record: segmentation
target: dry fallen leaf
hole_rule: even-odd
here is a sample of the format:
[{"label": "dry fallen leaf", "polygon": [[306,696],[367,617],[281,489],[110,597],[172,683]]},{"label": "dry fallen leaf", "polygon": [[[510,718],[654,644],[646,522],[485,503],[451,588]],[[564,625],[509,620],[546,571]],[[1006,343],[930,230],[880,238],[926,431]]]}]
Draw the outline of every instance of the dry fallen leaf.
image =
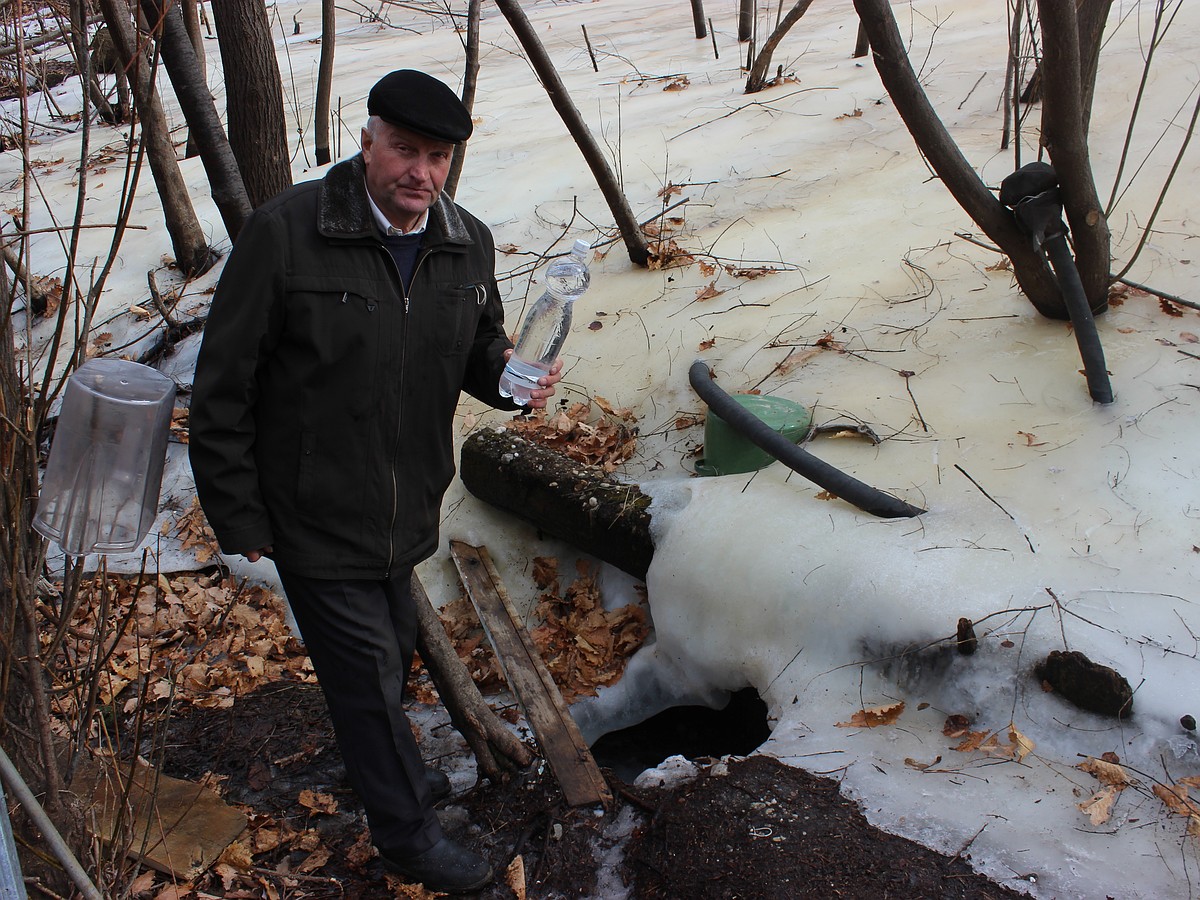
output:
[{"label": "dry fallen leaf", "polygon": [[252,865],[252,854],[249,848],[239,841],[233,841],[222,853],[219,858],[220,862],[242,872],[248,871]]},{"label": "dry fallen leaf", "polygon": [[943,734],[948,737],[953,738],[961,737],[969,732],[970,720],[965,716],[961,714],[953,714],[948,716],[943,726]]},{"label": "dry fallen leaf", "polygon": [[465,596],[444,605],[438,612],[443,626],[461,661],[482,693],[493,693],[504,688],[506,684],[501,667],[485,637],[482,626],[473,605]]},{"label": "dry fallen leaf", "polygon": [[329,793],[315,792],[310,789],[304,789],[299,794],[298,801],[301,805],[315,812],[325,814],[333,814],[337,811],[338,805],[336,799]]},{"label": "dry fallen leaf", "polygon": [[1121,766],[1100,759],[1090,758],[1077,765],[1079,769],[1093,775],[1103,784],[1114,786],[1124,787],[1130,784],[1130,779],[1125,769]]},{"label": "dry fallen leaf", "polygon": [[428,891],[421,884],[412,884],[402,880],[400,876],[387,872],[385,875],[385,879],[394,897],[410,900],[436,900],[447,895],[441,893]]},{"label": "dry fallen leaf", "polygon": [[836,723],[838,727],[863,727],[870,728],[893,724],[899,717],[905,709],[905,701],[897,701],[896,703],[872,708],[863,709],[855,713],[848,722],[840,722]]},{"label": "dry fallen leaf", "polygon": [[1019,762],[1027,755],[1033,751],[1035,744],[1018,730],[1010,723],[1008,738],[1013,743],[1015,760]]},{"label": "dry fallen leaf", "polygon": [[372,842],[369,831],[363,829],[358,835],[355,842],[345,853],[345,859],[352,867],[361,868],[378,854]]},{"label": "dry fallen leaf", "polygon": [[329,860],[332,854],[328,847],[321,845],[314,850],[303,860],[297,865],[293,871],[299,874],[307,874],[315,871],[323,867]]},{"label": "dry fallen leaf", "polygon": [[595,695],[600,687],[611,685],[620,679],[629,656],[640,647],[649,631],[645,609],[641,604],[629,604],[613,611],[604,608],[595,571],[582,559],[577,565],[578,576],[559,597],[556,579],[553,591],[544,589],[534,613],[542,621],[530,634],[565,701],[569,703],[578,697]]},{"label": "dry fallen leaf", "polygon": [[[982,748],[989,735],[988,731],[969,731],[962,735],[963,739],[960,743],[952,748],[956,751],[961,752],[973,752]],[[953,735],[958,738],[961,735]]]},{"label": "dry fallen leaf", "polygon": [[156,877],[156,873],[151,870],[147,870],[134,879],[129,886],[128,890],[133,897],[138,898],[152,890]]},{"label": "dry fallen leaf", "polygon": [[726,265],[725,269],[727,273],[733,276],[753,280],[765,276],[775,274],[780,270],[774,268],[764,267],[738,267],[731,265]]},{"label": "dry fallen leaf", "polygon": [[937,764],[941,761],[942,757],[939,754],[934,760],[928,763],[922,763],[910,757],[906,757],[904,761],[906,765],[917,770],[924,771]]},{"label": "dry fallen leaf", "polygon": [[[506,427],[527,440],[557,451],[578,462],[596,466],[610,474],[634,454],[638,433],[632,424],[636,418],[628,408],[615,408],[599,396],[591,403],[578,403],[549,412],[540,409],[533,415],[518,417],[506,423]],[[591,421],[593,404],[600,409],[601,415],[599,419]]]},{"label": "dry fallen leaf", "polygon": [[711,282],[696,292],[695,297],[696,301],[705,301],[720,296],[724,291],[716,289],[715,282]]},{"label": "dry fallen leaf", "polygon": [[1089,816],[1092,825],[1100,825],[1106,823],[1111,818],[1111,810],[1117,795],[1122,789],[1114,785],[1107,785],[1086,801],[1077,804],[1078,808]]},{"label": "dry fallen leaf", "polygon": [[1178,783],[1172,786],[1161,784],[1155,784],[1152,789],[1154,794],[1163,802],[1172,813],[1193,818],[1200,818],[1200,805],[1188,797],[1188,786]]},{"label": "dry fallen leaf", "polygon": [[525,869],[522,854],[517,854],[507,868],[505,875],[507,885],[513,892],[517,900],[526,900],[527,892]]}]

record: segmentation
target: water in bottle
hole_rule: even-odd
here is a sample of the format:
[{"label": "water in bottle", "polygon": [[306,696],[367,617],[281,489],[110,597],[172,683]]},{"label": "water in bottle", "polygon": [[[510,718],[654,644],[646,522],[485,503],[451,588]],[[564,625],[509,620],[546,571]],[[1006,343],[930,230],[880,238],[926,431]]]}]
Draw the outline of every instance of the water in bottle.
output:
[{"label": "water in bottle", "polygon": [[570,328],[573,302],[587,290],[590,280],[586,257],[591,248],[587,241],[577,240],[569,255],[553,262],[548,268],[545,278],[546,288],[527,314],[516,342],[514,352],[501,376],[499,390],[501,395],[522,406],[527,405],[540,377],[548,372],[559,354]]}]

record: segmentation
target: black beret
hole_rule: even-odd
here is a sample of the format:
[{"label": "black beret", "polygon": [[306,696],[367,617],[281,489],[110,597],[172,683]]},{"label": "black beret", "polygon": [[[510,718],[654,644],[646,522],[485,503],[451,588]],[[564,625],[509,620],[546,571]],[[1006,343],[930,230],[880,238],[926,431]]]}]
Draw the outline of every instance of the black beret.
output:
[{"label": "black beret", "polygon": [[373,86],[368,97],[368,115],[379,117],[391,124],[440,140],[459,144],[470,137],[473,127],[470,114],[455,92],[441,81],[425,73],[414,70],[397,70],[386,75]]}]

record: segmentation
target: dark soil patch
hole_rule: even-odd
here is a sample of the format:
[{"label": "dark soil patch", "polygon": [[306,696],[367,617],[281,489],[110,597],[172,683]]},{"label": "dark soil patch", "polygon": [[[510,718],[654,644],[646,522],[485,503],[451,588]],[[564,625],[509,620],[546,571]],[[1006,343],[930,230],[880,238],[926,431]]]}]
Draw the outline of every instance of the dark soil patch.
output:
[{"label": "dark soil patch", "polygon": [[[77,76],[77,69],[73,63],[50,59],[42,59],[30,73],[35,77],[26,85],[25,94],[29,95],[58,86],[69,78]],[[0,76],[0,100],[10,100],[21,96],[21,85],[15,76]]]},{"label": "dark soil patch", "polygon": [[1024,896],[974,873],[962,859],[945,856],[911,841],[871,827],[856,805],[841,796],[835,781],[789,767],[769,757],[755,756],[729,764],[727,775],[706,774],[675,790],[646,797],[658,809],[627,849],[626,867],[633,873],[641,898],[886,898],[1006,898]]},{"label": "dark soil patch", "polygon": [[[614,809],[567,808],[548,767],[539,763],[503,785],[481,784],[440,804],[439,814],[448,833],[490,856],[498,882],[476,896],[511,899],[503,874],[515,857],[522,857],[530,898],[600,897],[618,875],[635,898],[794,898],[798,897],[995,898],[1023,896],[973,873],[966,864],[871,827],[854,804],[842,798],[835,783],[762,756],[731,762],[725,775],[708,774],[672,789],[634,789],[613,778]],[[289,898],[392,898],[397,885],[367,848],[369,838],[360,807],[344,781],[344,772],[319,687],[289,683],[268,686],[223,710],[185,709],[175,712],[167,729],[164,771],[177,777],[198,779],[208,772],[220,778],[225,798],[252,814],[252,828],[283,825],[291,832],[316,831],[330,852],[327,862],[297,879],[274,873],[296,871],[311,847],[284,844],[252,861],[259,878],[274,879]],[[315,813],[299,802],[303,790],[332,794],[339,806],[333,815]],[[624,842],[626,863],[616,872],[603,854]],[[195,886],[211,895],[224,897],[221,880],[213,874]]]}]

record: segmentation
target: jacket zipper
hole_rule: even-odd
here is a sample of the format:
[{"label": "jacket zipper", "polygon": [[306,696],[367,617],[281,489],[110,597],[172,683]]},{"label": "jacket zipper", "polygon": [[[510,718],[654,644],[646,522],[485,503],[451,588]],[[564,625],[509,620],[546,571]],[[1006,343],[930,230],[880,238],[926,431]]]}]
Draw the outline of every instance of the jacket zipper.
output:
[{"label": "jacket zipper", "polygon": [[[394,531],[398,515],[398,481],[396,471],[397,458],[401,441],[404,405],[403,400],[404,377],[406,369],[408,322],[410,303],[409,288],[404,282],[393,258],[386,248],[382,248],[396,272],[403,299],[404,329],[401,346],[401,358],[399,375],[397,424],[390,470],[393,492],[392,512],[388,532],[388,557],[384,575],[385,580],[389,579],[395,555]],[[431,253],[427,249],[422,251],[414,266],[410,284],[414,283],[421,266]]]}]

